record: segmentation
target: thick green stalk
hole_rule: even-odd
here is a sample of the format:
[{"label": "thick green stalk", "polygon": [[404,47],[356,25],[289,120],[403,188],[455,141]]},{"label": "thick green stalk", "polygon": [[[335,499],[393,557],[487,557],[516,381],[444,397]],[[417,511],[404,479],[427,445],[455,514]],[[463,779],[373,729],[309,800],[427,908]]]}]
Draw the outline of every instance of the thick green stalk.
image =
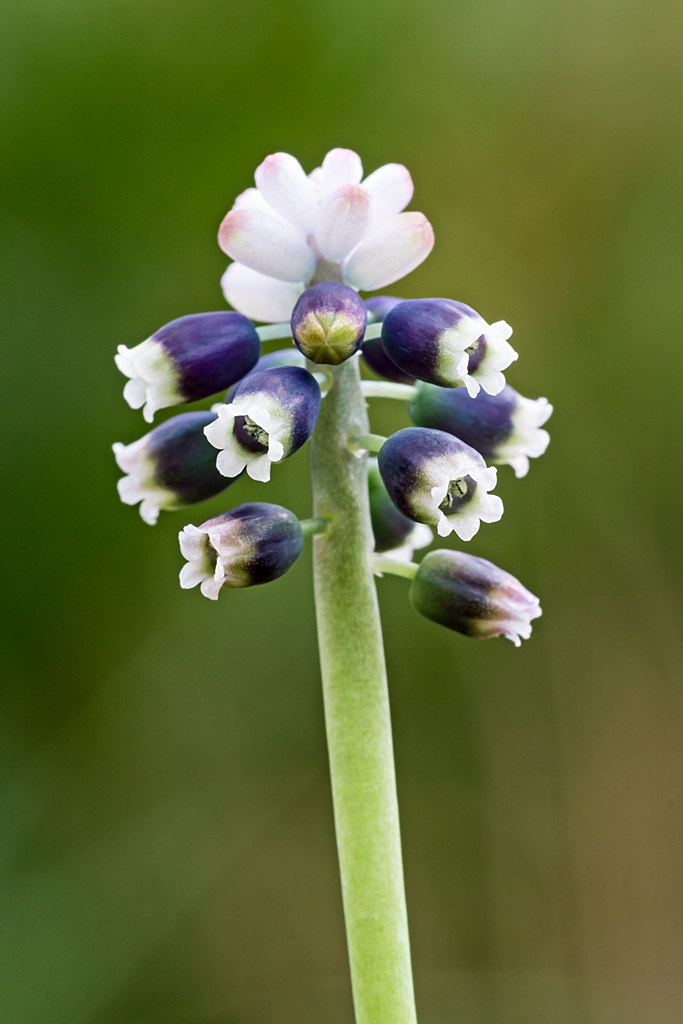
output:
[{"label": "thick green stalk", "polygon": [[315,597],[337,841],[354,1002],[357,1024],[415,1024],[416,1018],[410,958],[389,705],[381,626],[371,563],[373,545],[367,491],[366,456],[351,453],[346,442],[350,436],[369,433],[356,356],[334,369],[333,384],[323,403],[310,449],[315,515],[330,520],[329,528],[314,540]]}]

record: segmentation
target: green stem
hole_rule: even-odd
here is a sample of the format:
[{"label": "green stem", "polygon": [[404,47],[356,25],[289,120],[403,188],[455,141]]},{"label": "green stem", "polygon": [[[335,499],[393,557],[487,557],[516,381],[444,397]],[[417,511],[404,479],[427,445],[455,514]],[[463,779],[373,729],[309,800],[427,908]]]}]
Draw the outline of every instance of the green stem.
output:
[{"label": "green stem", "polygon": [[329,520],[322,517],[303,520],[300,520],[300,526],[304,537],[318,535],[325,532],[329,524]]},{"label": "green stem", "polygon": [[365,397],[381,397],[400,400],[410,400],[416,397],[418,393],[418,388],[414,386],[386,381],[364,380],[361,384],[362,392]]},{"label": "green stem", "polygon": [[381,555],[374,555],[372,561],[372,565],[374,573],[380,575],[385,573],[398,576],[409,579],[413,579],[417,573],[420,566],[414,562],[407,562]]},{"label": "green stem", "polygon": [[323,404],[311,443],[311,462],[315,515],[331,520],[328,530],[314,541],[315,597],[335,821],[353,994],[357,1024],[416,1024],[405,898],[389,704],[381,627],[371,562],[373,545],[368,502],[366,459],[348,451],[348,436],[368,432],[366,407],[361,392],[357,357],[334,368],[334,382]]},{"label": "green stem", "polygon": [[349,436],[348,441],[348,448],[353,452],[363,452],[378,453],[387,438],[383,436],[370,433],[365,433]]}]

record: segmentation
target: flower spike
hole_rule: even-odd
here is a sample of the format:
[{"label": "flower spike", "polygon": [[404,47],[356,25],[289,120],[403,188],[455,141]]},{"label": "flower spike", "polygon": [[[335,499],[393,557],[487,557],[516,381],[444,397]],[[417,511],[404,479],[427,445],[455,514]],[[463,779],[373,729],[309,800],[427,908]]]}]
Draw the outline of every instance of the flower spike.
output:
[{"label": "flower spike", "polygon": [[336,282],[325,282],[310,287],[299,298],[294,308],[291,319],[292,336],[299,350],[314,363],[337,365],[349,358],[360,348],[366,327],[367,311],[363,302],[355,291],[347,286]]},{"label": "flower spike", "polygon": [[504,320],[490,325],[468,305],[448,299],[420,299],[405,301],[392,309],[383,322],[382,339],[387,356],[405,372],[421,380],[445,387],[465,386],[472,397],[476,396],[481,388],[491,395],[498,394],[505,385],[504,371],[518,356],[507,341],[513,331]]},{"label": "flower spike", "polygon": [[522,639],[529,639],[532,630],[531,621],[542,614],[539,602],[515,577],[486,560],[463,552],[450,550],[437,550],[428,553],[420,564],[410,588],[410,601],[416,611],[430,620],[473,638],[505,637],[519,647]]},{"label": "flower spike", "polygon": [[488,461],[498,465],[510,464],[519,478],[528,474],[529,459],[544,454],[550,439],[549,434],[540,427],[551,417],[553,409],[545,397],[534,400],[524,398],[508,385],[495,397],[482,391],[472,399],[464,389],[446,389],[420,382],[416,396],[408,405],[409,416],[416,425],[445,431],[459,438],[477,450]]},{"label": "flower spike", "polygon": [[183,589],[190,589],[199,584],[202,595],[216,601],[222,588],[241,588],[273,581],[288,571],[302,552],[304,541],[303,534],[298,520],[294,514],[279,505],[258,503],[245,503],[226,513],[209,519],[199,527],[188,525],[179,535],[180,550],[187,561],[180,574],[180,584]]},{"label": "flower spike", "polygon": [[393,502],[402,513],[416,522],[436,526],[438,535],[444,537],[454,531],[462,540],[469,541],[479,530],[480,522],[497,522],[503,515],[503,503],[499,497],[488,493],[496,486],[497,470],[488,467],[479,452],[444,431],[415,427],[401,430],[388,439],[379,450],[378,465],[383,481]]},{"label": "flower spike", "polygon": [[307,441],[314,429],[321,402],[320,388],[314,377],[305,369],[295,366],[279,366],[249,374],[239,385],[229,404],[216,407],[218,419],[206,427],[205,434],[211,444],[221,450],[216,461],[217,468],[224,476],[233,477],[239,475],[245,468],[252,479],[266,482],[270,479],[271,464],[291,456]]},{"label": "flower spike", "polygon": [[172,321],[143,342],[131,349],[121,344],[115,358],[118,368],[130,379],[124,389],[124,398],[133,409],[144,407],[143,414],[146,422],[152,422],[156,411],[163,408],[208,397],[238,381],[254,367],[260,355],[260,341],[253,324],[242,313],[228,312],[192,314]]},{"label": "flower spike", "polygon": [[127,474],[118,481],[117,487],[122,502],[131,505],[141,502],[139,511],[143,521],[153,526],[157,521],[160,510],[176,510],[209,499],[236,481],[227,479],[218,472],[215,463],[215,452],[204,435],[204,428],[218,418],[214,412],[193,412],[178,415],[168,420],[138,440],[126,446],[120,443],[112,445],[118,467]]}]

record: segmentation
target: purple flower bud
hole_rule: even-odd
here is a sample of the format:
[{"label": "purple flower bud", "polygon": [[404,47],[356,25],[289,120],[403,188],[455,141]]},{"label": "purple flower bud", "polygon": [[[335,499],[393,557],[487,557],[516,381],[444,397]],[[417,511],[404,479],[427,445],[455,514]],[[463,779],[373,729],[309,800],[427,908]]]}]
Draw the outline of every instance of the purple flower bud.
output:
[{"label": "purple flower bud", "polygon": [[188,561],[180,572],[180,584],[183,589],[191,589],[199,583],[202,595],[216,601],[222,587],[239,588],[270,582],[283,575],[297,560],[303,548],[303,535],[297,516],[279,505],[263,503],[246,503],[228,512],[209,519],[199,527],[188,525],[179,535],[180,551]]},{"label": "purple flower bud", "polygon": [[292,366],[281,366],[250,373],[239,385],[230,403],[216,407],[219,418],[205,429],[206,436],[212,445],[221,450],[215,464],[224,476],[236,476],[246,468],[249,476],[256,480],[266,481],[270,479],[271,463],[280,461],[295,453],[309,438],[315,426],[321,402],[320,388],[314,377],[304,368]]},{"label": "purple flower bud", "polygon": [[378,553],[391,553],[392,557],[410,561],[414,550],[427,546],[433,539],[432,531],[424,524],[416,523],[402,514],[393,503],[384,485],[375,458],[368,461],[368,480],[371,520],[375,543],[374,550]]},{"label": "purple flower bud", "polygon": [[365,300],[365,305],[368,317],[368,323],[378,323],[383,322],[390,311],[397,305],[406,300],[391,296],[375,296]]},{"label": "purple flower bud", "polygon": [[294,341],[303,354],[314,363],[338,365],[352,356],[360,348],[366,327],[367,313],[364,303],[352,288],[338,282],[324,282],[306,289],[297,301],[292,314],[291,325]]},{"label": "purple flower bud", "polygon": [[545,398],[531,400],[523,397],[508,385],[495,397],[482,391],[472,399],[464,389],[446,389],[421,382],[417,396],[408,404],[408,412],[413,422],[419,426],[439,429],[456,436],[474,448],[491,463],[512,465],[518,478],[525,476],[529,468],[529,457],[539,457],[546,449],[550,439],[547,431],[540,429],[552,413],[552,407]]},{"label": "purple flower bud", "polygon": [[503,320],[490,325],[470,307],[452,299],[437,299],[406,300],[394,307],[387,315],[383,325],[382,337],[384,348],[389,358],[405,372],[421,380],[445,387],[465,386],[474,398],[482,387],[489,394],[498,394],[506,384],[502,371],[518,357],[507,341],[513,331]]},{"label": "purple flower bud", "polygon": [[159,409],[208,397],[238,381],[254,367],[260,355],[260,341],[254,325],[242,314],[234,312],[216,312],[190,315],[173,320],[145,341],[131,349],[121,345],[115,358],[118,368],[130,379],[124,389],[124,397],[133,409],[144,407],[143,414],[147,422],[152,422],[155,412]]},{"label": "purple flower bud", "polygon": [[[254,368],[250,373],[255,373],[265,369],[283,366],[296,366],[305,368],[306,364],[306,358],[295,346],[274,351],[261,356]],[[236,382],[226,393],[224,400],[224,404],[229,404],[234,396],[241,382]]]},{"label": "purple flower bud", "polygon": [[487,493],[496,486],[497,470],[488,468],[482,456],[475,450],[460,440],[443,431],[414,427],[398,431],[383,444],[378,457],[379,470],[390,497],[400,511],[414,521],[436,526],[439,536],[448,536],[453,530],[463,540],[468,541],[477,533],[481,522],[497,522],[504,512],[501,498]]},{"label": "purple flower bud", "polygon": [[460,551],[437,550],[428,553],[421,562],[410,589],[410,601],[416,611],[432,621],[470,637],[479,638],[504,636],[519,647],[522,639],[529,639],[532,630],[531,621],[542,614],[538,600],[513,576],[486,560]]},{"label": "purple flower bud", "polygon": [[118,467],[128,474],[120,479],[117,486],[121,500],[130,505],[140,502],[140,515],[150,526],[156,523],[160,510],[175,510],[213,497],[234,482],[221,475],[215,465],[215,451],[204,436],[204,428],[218,418],[214,412],[194,412],[178,415],[168,420],[137,441],[127,446],[117,442],[113,447]]}]

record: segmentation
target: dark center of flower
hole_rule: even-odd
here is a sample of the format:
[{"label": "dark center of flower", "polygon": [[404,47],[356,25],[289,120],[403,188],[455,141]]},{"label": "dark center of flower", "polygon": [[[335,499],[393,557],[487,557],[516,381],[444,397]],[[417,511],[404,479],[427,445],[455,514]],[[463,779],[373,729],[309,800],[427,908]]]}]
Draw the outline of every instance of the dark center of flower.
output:
[{"label": "dark center of flower", "polygon": [[268,452],[269,446],[269,436],[267,431],[266,431],[247,416],[237,416],[234,421],[233,432],[240,445],[247,451],[256,454],[263,454]]},{"label": "dark center of flower", "polygon": [[472,499],[477,487],[476,481],[469,475],[449,481],[448,491],[438,508],[446,515],[450,515],[457,512]]},{"label": "dark center of flower", "polygon": [[468,368],[468,374],[473,374],[479,367],[485,356],[487,348],[486,342],[483,334],[464,350],[469,355]]}]

